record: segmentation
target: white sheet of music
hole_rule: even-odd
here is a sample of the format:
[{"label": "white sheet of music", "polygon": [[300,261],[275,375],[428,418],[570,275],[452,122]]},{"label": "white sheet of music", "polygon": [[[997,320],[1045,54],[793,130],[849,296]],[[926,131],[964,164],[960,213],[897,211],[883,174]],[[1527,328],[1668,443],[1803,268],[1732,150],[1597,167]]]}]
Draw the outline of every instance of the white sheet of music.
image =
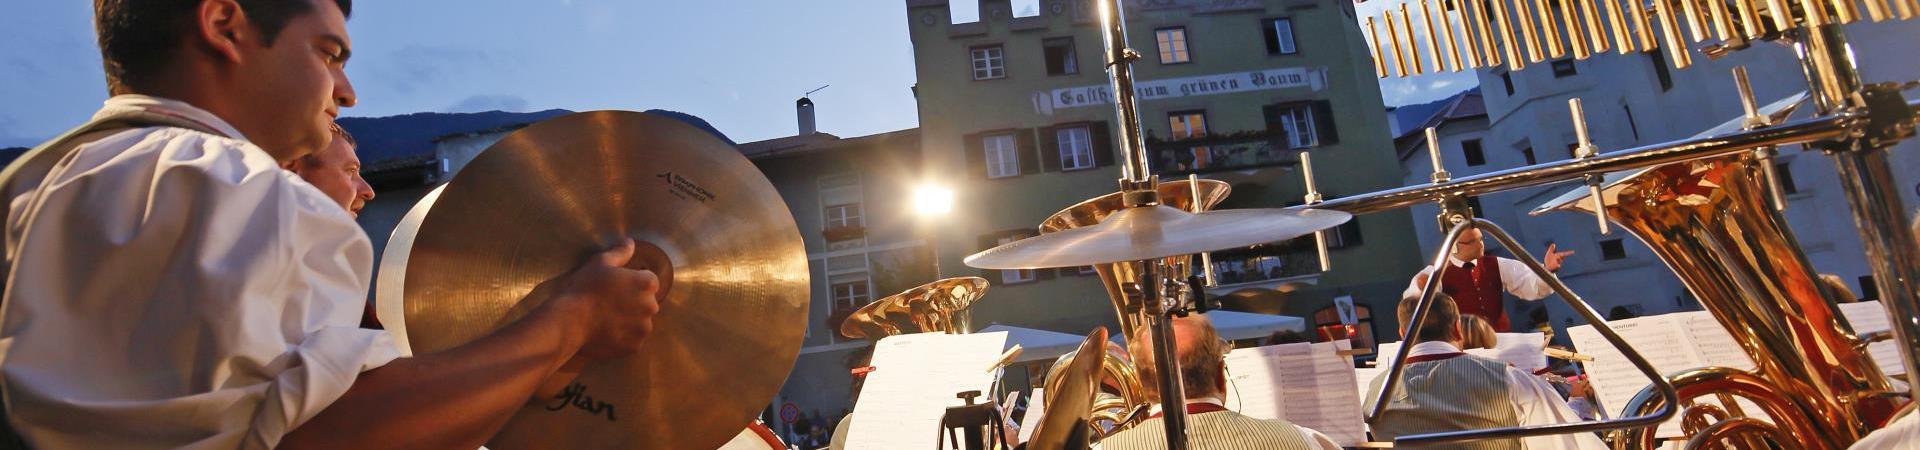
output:
[{"label": "white sheet of music", "polygon": [[[1887,311],[1879,301],[1870,302],[1844,303],[1838,305],[1842,314],[1853,328],[1856,335],[1891,330]],[[1904,365],[1899,354],[1899,348],[1895,342],[1890,340],[1873,343],[1868,346],[1869,355],[1887,376],[1907,373],[1908,369]]]},{"label": "white sheet of music", "polygon": [[[1755,365],[1732,337],[1707,311],[1693,311],[1607,322],[1662,375],[1697,367],[1718,366],[1751,370]],[[1595,360],[1585,364],[1591,384],[1610,417],[1618,418],[1623,407],[1649,383],[1643,375],[1589,325],[1568,327],[1568,335],[1580,353],[1592,356]],[[1683,435],[1677,416],[1659,426],[1657,435],[1663,437]],[[1742,410],[1748,414],[1765,417],[1758,406],[1742,399]],[[1705,403],[1719,403],[1712,399],[1699,399]]]},{"label": "white sheet of music", "polygon": [[847,448],[921,449],[935,448],[946,407],[963,405],[964,401],[956,397],[957,393],[970,390],[988,391],[994,376],[988,369],[999,359],[1007,336],[1005,332],[963,334],[925,333],[890,336],[876,343],[872,359],[873,372],[868,374],[854,410],[856,416],[885,420],[857,420],[850,426]]},{"label": "white sheet of music", "polygon": [[1018,440],[1023,443],[1030,439],[1037,426],[1038,421],[1044,416],[1044,410],[1045,388],[1033,388],[1028,400],[1028,406],[1023,415],[1019,420]]},{"label": "white sheet of music", "polygon": [[1498,333],[1496,349],[1471,349],[1464,352],[1474,355],[1503,361],[1528,373],[1533,373],[1548,366],[1545,354],[1545,334],[1537,333]]},{"label": "white sheet of music", "polygon": [[1226,400],[1228,408],[1252,417],[1266,419],[1282,419],[1322,432],[1343,445],[1356,445],[1366,439],[1362,421],[1359,389],[1351,357],[1340,355],[1341,351],[1349,349],[1350,344],[1345,340],[1333,342],[1285,344],[1232,350],[1226,358],[1229,380]]}]

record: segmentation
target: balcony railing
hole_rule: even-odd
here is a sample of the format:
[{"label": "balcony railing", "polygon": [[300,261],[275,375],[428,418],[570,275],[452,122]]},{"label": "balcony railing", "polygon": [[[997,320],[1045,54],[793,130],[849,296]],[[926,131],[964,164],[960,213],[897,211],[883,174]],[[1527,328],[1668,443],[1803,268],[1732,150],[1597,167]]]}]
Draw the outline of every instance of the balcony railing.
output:
[{"label": "balcony railing", "polygon": [[1233,133],[1205,135],[1192,138],[1173,140],[1163,140],[1149,136],[1145,144],[1152,158],[1154,172],[1160,175],[1179,175],[1291,164],[1298,163],[1300,149],[1289,148],[1286,132],[1279,130],[1257,130]]}]

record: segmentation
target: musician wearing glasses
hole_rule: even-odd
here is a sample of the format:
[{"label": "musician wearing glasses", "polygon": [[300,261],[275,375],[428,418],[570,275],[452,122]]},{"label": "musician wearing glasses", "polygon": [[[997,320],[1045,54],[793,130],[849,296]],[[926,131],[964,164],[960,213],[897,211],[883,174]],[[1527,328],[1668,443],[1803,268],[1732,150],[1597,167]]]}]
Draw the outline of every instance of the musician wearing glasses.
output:
[{"label": "musician wearing glasses", "polygon": [[89,123],[22,156],[0,176],[5,201],[5,285],[0,311],[0,379],[7,417],[0,445],[53,449],[478,448],[543,386],[571,364],[635,354],[652,328],[658,280],[649,272],[623,268],[637,247],[629,239],[585,259],[576,270],[544,283],[532,311],[492,333],[446,351],[406,358],[386,331],[359,328],[373,263],[370,241],[339,201],[282,168],[333,143],[330,123],[357,98],[343,70],[352,48],[346,26],[351,0],[94,0],[96,26],[111,97]]},{"label": "musician wearing glasses", "polygon": [[[1499,360],[1464,354],[1461,349],[1465,333],[1460,322],[1460,312],[1451,297],[1441,293],[1429,309],[1418,336],[1404,337],[1412,343],[1402,377],[1385,410],[1372,427],[1373,439],[1383,441],[1414,434],[1582,422],[1547,382]],[[1576,433],[1417,447],[1471,450],[1601,450],[1607,447],[1592,433]],[[1408,296],[1397,308],[1400,323],[1409,323],[1419,299]],[[1385,373],[1370,383],[1367,410],[1371,409],[1386,380]]]},{"label": "musician wearing glasses", "polygon": [[[1447,263],[1452,265],[1441,278],[1441,291],[1455,298],[1462,313],[1478,315],[1490,321],[1497,332],[1512,332],[1512,324],[1506,312],[1505,292],[1528,301],[1537,301],[1553,293],[1551,287],[1523,263],[1516,260],[1486,254],[1482,232],[1476,229],[1469,229],[1459,236]],[[1573,255],[1574,251],[1556,252],[1557,246],[1550,244],[1541,263],[1548,271],[1557,272],[1567,256]],[[1402,297],[1418,296],[1436,267],[1427,267],[1416,275]]]},{"label": "musician wearing glasses", "polygon": [[[1226,409],[1222,399],[1226,391],[1225,356],[1231,348],[1202,313],[1173,320],[1173,334],[1186,400],[1189,442],[1195,450],[1341,450],[1340,446],[1323,433],[1282,420],[1261,420]],[[1163,421],[1157,412],[1153,417],[1133,427],[1101,440],[1098,447],[1103,450],[1127,450],[1166,449],[1166,436]],[[1153,373],[1155,365],[1145,346],[1149,339],[1136,339],[1130,352],[1136,356],[1136,365],[1140,368],[1142,379],[1156,379]],[[1146,336],[1148,328],[1142,326],[1135,336]]]}]

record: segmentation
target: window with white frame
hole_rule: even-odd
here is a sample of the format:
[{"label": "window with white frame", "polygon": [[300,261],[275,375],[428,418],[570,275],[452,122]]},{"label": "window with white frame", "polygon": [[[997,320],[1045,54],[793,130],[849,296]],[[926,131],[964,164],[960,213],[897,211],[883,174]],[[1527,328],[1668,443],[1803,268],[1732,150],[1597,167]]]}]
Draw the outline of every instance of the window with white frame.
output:
[{"label": "window with white frame", "polygon": [[1018,151],[1014,135],[1010,134],[985,135],[982,139],[982,145],[988,178],[1002,178],[1020,175]]},{"label": "window with white frame", "polygon": [[1187,63],[1191,61],[1187,40],[1186,28],[1182,27],[1157,29],[1155,33],[1160,55],[1160,63],[1165,64],[1176,64]]},{"label": "window with white frame", "polygon": [[857,309],[866,305],[872,300],[870,283],[865,274],[850,274],[836,277],[835,282],[830,287],[833,303],[837,307],[852,309]]},{"label": "window with white frame", "polygon": [[[1034,270],[1028,269],[1020,269],[1016,270],[1000,270],[1001,283],[1005,284],[1010,284],[1034,281],[1036,277]],[[1015,235],[1001,237],[997,241],[997,245],[1004,245],[1021,239],[1025,236]]]},{"label": "window with white frame", "polygon": [[1288,148],[1293,149],[1311,148],[1318,145],[1317,127],[1315,128],[1312,108],[1307,105],[1298,105],[1279,109],[1277,118],[1286,131]]},{"label": "window with white frame", "polygon": [[1298,52],[1295,40],[1291,20],[1287,18],[1280,18],[1267,21],[1268,35],[1270,41],[1268,47],[1270,54],[1293,54]]},{"label": "window with white frame", "polygon": [[998,45],[971,48],[972,73],[974,80],[984,80],[1006,78],[1003,46]]},{"label": "window with white frame", "polygon": [[1055,131],[1059,150],[1060,165],[1062,170],[1077,170],[1091,168],[1095,166],[1090,129],[1086,126],[1077,126],[1073,127],[1060,128]]},{"label": "window with white frame", "polygon": [[856,203],[852,204],[833,205],[825,207],[824,213],[825,227],[829,229],[864,226],[861,204]]}]

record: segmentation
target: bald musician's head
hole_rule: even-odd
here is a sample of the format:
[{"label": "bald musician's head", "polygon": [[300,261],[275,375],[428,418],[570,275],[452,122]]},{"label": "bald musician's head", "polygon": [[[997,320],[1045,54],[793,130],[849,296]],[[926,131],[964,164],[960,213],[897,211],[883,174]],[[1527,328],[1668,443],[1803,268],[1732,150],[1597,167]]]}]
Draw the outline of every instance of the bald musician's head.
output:
[{"label": "bald musician's head", "polygon": [[[1225,394],[1226,383],[1224,361],[1227,352],[1231,349],[1229,344],[1221,338],[1210,320],[1203,314],[1191,314],[1186,317],[1174,318],[1172,327],[1176,357],[1179,365],[1184,395],[1189,399],[1204,397],[1220,397]],[[1136,339],[1128,347],[1143,380],[1155,379],[1156,367],[1150,351],[1150,329],[1144,325],[1135,332]],[[1157,400],[1157,384],[1146,383],[1150,396]]]},{"label": "bald musician's head", "polygon": [[1402,326],[1401,332],[1403,340],[1409,340],[1415,343],[1439,341],[1452,343],[1456,346],[1462,345],[1464,334],[1460,326],[1461,316],[1456,304],[1451,297],[1443,293],[1437,293],[1433,304],[1428,311],[1418,336],[1413,338],[1405,337],[1406,325],[1410,323],[1419,299],[1416,295],[1403,298],[1397,309],[1397,317]]}]

